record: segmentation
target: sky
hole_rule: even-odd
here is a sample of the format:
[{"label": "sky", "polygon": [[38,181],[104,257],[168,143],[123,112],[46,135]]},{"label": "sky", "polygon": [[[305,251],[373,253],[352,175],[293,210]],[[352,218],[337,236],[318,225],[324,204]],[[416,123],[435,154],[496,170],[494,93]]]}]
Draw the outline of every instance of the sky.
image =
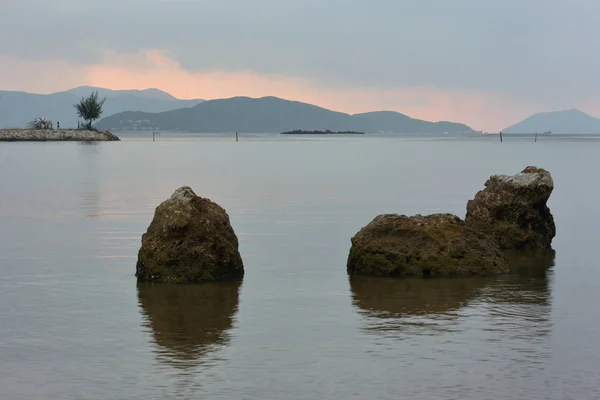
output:
[{"label": "sky", "polygon": [[0,90],[20,90],[37,93],[51,93],[86,84],[120,90],[156,87],[180,98],[223,98],[241,95],[255,97],[274,96],[307,102],[349,113],[392,109],[416,118],[462,122],[478,130],[498,131],[536,112],[576,108],[600,117],[600,1],[591,0],[163,0],[0,0]]}]

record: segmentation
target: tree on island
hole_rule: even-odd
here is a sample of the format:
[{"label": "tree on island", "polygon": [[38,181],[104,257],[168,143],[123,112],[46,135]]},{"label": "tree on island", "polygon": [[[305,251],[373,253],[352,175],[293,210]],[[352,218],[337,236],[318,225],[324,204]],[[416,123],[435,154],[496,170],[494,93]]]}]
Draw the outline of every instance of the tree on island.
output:
[{"label": "tree on island", "polygon": [[104,102],[106,101],[106,98],[100,101],[98,99],[98,93],[99,92],[95,91],[87,97],[82,97],[79,103],[73,105],[77,111],[78,116],[84,120],[85,122],[84,128],[90,129],[91,131],[93,121],[99,119],[102,114]]}]

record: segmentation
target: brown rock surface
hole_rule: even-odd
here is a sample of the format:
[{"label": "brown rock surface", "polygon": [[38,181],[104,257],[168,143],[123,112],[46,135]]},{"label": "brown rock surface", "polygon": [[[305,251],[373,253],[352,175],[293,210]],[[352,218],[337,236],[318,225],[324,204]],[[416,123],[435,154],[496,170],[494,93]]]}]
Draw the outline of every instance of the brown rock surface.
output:
[{"label": "brown rock surface", "polygon": [[519,251],[533,251],[550,249],[552,240],[556,234],[556,230],[553,217],[547,205],[548,200],[554,188],[553,180],[550,173],[543,169],[529,166],[520,173],[512,176],[502,175],[492,175],[485,184],[485,188],[477,193],[474,199],[469,201],[467,205],[466,224],[491,236],[502,250]]},{"label": "brown rock surface", "polygon": [[215,281],[241,279],[244,274],[243,264],[238,248],[238,240],[231,226],[228,213],[216,203],[198,196],[188,187],[180,187],[172,196],[157,207],[152,221],[147,231],[142,237],[142,245],[139,251],[136,272],[137,281],[172,283],[198,283]]},{"label": "brown rock surface", "polygon": [[353,237],[347,264],[348,274],[354,275],[420,277],[435,276],[485,276],[503,273],[509,270],[508,262],[497,246],[484,235],[470,228],[459,218],[450,214],[435,214],[426,216],[418,215],[410,217],[394,214],[379,215]]}]

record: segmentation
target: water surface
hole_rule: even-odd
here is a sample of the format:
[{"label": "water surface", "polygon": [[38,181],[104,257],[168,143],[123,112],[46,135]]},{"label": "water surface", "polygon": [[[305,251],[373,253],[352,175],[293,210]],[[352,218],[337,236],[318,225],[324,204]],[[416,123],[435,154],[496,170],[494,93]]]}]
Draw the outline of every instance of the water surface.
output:
[{"label": "water surface", "polygon": [[[600,191],[591,179],[600,166],[600,141],[588,139],[505,140],[501,145],[496,138],[439,138],[351,137],[282,139],[271,135],[241,136],[238,144],[231,138],[162,135],[155,141],[135,134],[118,143],[2,143],[0,149],[0,397],[10,399],[333,399],[366,398],[389,399],[599,399],[600,271],[597,263],[596,234],[600,221]],[[557,222],[556,257],[522,260],[512,275],[488,279],[410,280],[347,278],[345,267],[351,237],[379,213],[394,212],[405,214],[449,212],[464,216],[466,203],[493,173],[517,173],[530,164],[551,170],[556,187],[549,204]],[[226,208],[239,238],[246,271],[243,283],[194,286],[137,285],[133,273],[141,236],[150,222],[156,206],[184,184]]]}]

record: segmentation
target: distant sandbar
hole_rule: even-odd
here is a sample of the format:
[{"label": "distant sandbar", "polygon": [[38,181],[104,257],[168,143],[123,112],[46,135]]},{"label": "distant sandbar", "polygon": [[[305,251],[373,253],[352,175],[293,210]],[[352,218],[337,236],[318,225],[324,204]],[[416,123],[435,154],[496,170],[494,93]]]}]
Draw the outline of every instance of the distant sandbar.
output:
[{"label": "distant sandbar", "polygon": [[280,134],[297,135],[337,135],[360,134],[365,134],[364,132],[346,131],[340,131],[336,132],[328,130],[322,131],[316,131],[296,130],[292,130],[294,131],[283,132]]}]

